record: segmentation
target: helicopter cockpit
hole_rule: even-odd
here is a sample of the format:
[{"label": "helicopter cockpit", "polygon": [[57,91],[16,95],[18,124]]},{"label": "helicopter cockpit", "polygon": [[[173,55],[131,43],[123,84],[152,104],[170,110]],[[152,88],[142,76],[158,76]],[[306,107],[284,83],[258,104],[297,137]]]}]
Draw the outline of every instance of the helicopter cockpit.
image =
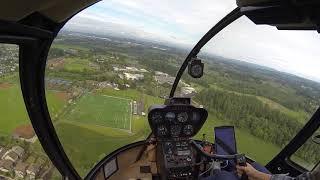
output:
[{"label": "helicopter cockpit", "polygon": [[[319,168],[320,120],[320,83],[291,73],[301,74],[300,68],[307,71],[311,68],[316,75],[318,71],[316,62],[307,67],[300,61],[291,66],[279,54],[289,54],[288,59],[310,58],[318,54],[313,48],[310,53],[299,54],[292,51],[300,51],[293,44],[300,44],[299,48],[307,51],[313,47],[314,34],[307,36],[311,45],[303,44],[300,38],[293,40],[286,36],[287,31],[277,36],[266,37],[262,34],[270,30],[310,30],[320,32],[320,2],[314,1],[236,0],[235,8],[204,34],[197,37],[196,44],[192,43],[191,50],[184,44],[178,47],[175,35],[184,32],[182,26],[192,29],[181,39],[193,36],[195,25],[183,26],[189,23],[182,20],[175,22],[166,21],[172,12],[163,11],[156,5],[140,2],[155,9],[138,8],[137,4],[129,2],[117,2],[122,6],[114,11],[116,2],[112,1],[92,9],[87,14],[82,11],[98,1],[94,0],[76,2],[55,0],[51,1],[44,0],[30,3],[13,1],[0,8],[0,43],[15,44],[18,48],[0,46],[0,63],[4,61],[5,66],[0,66],[0,93],[5,92],[0,98],[15,96],[7,92],[11,87],[16,88],[19,80],[26,109],[32,124],[29,128],[35,135],[30,139],[22,137],[27,129],[20,121],[13,119],[5,132],[0,126],[0,178],[11,179],[27,175],[34,178],[49,179],[62,179],[123,180],[222,179],[216,175],[225,171],[234,179],[248,180],[247,175],[237,176],[236,167],[251,164],[255,169],[268,174],[288,174],[295,176]],[[165,31],[174,43],[165,38],[160,42],[160,35],[148,34],[146,29],[160,31],[166,25],[171,27]],[[248,29],[240,29],[236,25],[231,32],[226,28],[238,20],[237,24],[249,25]],[[26,149],[24,155],[8,156],[15,153],[17,144]],[[133,20],[128,27],[117,23],[121,17]],[[266,31],[247,31],[257,25],[267,25]],[[161,15],[166,14],[163,22],[153,15],[156,8]],[[18,63],[11,62],[12,50],[17,51]],[[286,47],[282,48],[271,38],[283,40]],[[46,164],[36,172],[31,172],[38,163]],[[224,51],[226,46],[237,47],[237,51]],[[271,64],[256,63],[256,56]],[[261,54],[270,52],[277,55],[263,58]],[[206,51],[210,44],[215,51],[212,55]],[[227,58],[214,53],[220,51],[231,56]],[[193,10],[194,3],[187,13],[197,16]],[[106,17],[99,15],[106,10],[111,11]],[[3,138],[2,135],[12,131],[13,135]],[[255,45],[250,41],[253,36],[258,39]],[[21,110],[17,108],[10,114],[19,114]],[[238,39],[240,43],[233,46],[233,39]],[[152,25],[139,24],[140,19]],[[8,106],[16,108],[14,100]],[[120,9],[129,6],[136,10]],[[129,27],[133,27],[131,32],[125,30]],[[220,43],[224,39],[228,39],[227,43]],[[232,33],[239,31],[236,38]],[[256,51],[255,46],[264,50]],[[171,29],[177,34],[169,34]],[[228,36],[218,36],[224,32]],[[246,58],[241,54],[250,54]],[[213,12],[209,7],[207,13]],[[103,18],[111,18],[109,22]],[[26,117],[17,115],[21,119]]]},{"label": "helicopter cockpit", "polygon": [[[149,124],[152,130],[152,135],[147,142],[136,146],[132,149],[128,149],[123,151],[119,151],[117,155],[114,155],[104,160],[105,163],[102,169],[97,172],[94,179],[103,179],[103,177],[118,179],[142,179],[146,178],[159,179],[202,179],[224,169],[234,173],[235,169],[235,164],[245,166],[246,162],[246,158],[244,154],[237,154],[236,149],[234,130],[232,126],[215,127],[215,132],[216,146],[206,141],[204,136],[203,141],[196,141],[191,139],[199,131],[206,120],[208,113],[204,108],[196,108],[190,104],[190,98],[172,98],[167,100],[165,105],[155,105],[150,107],[148,115]],[[117,162],[122,161],[130,156],[135,157],[131,163],[127,161],[123,164]],[[132,151],[133,149],[140,149],[137,158]]]}]

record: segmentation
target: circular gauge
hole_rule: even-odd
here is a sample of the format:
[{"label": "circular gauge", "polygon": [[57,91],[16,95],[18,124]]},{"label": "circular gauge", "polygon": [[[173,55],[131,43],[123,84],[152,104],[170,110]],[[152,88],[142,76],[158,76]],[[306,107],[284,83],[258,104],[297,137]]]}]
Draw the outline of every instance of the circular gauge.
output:
[{"label": "circular gauge", "polygon": [[170,128],[170,132],[171,136],[176,137],[180,135],[181,131],[181,126],[179,125],[172,125]]},{"label": "circular gauge", "polygon": [[156,123],[157,124],[162,122],[162,114],[160,112],[156,112],[152,114],[151,118],[152,122]]},{"label": "circular gauge", "polygon": [[183,129],[183,133],[188,136],[192,135],[194,130],[193,131],[193,126],[191,125],[186,125]]},{"label": "circular gauge", "polygon": [[188,113],[186,112],[181,112],[183,113],[179,113],[177,117],[179,123],[180,121],[182,123],[187,121],[188,119]]},{"label": "circular gauge", "polygon": [[191,73],[193,77],[201,77],[203,73],[203,68],[200,64],[196,64],[196,65],[191,66]]},{"label": "circular gauge", "polygon": [[158,127],[157,130],[157,134],[160,136],[166,136],[168,132],[168,128],[167,130],[166,126],[162,125]]},{"label": "circular gauge", "polygon": [[173,122],[175,119],[175,115],[176,117],[175,113],[171,112],[167,112],[169,113],[166,113],[165,117],[166,121],[171,122]]}]

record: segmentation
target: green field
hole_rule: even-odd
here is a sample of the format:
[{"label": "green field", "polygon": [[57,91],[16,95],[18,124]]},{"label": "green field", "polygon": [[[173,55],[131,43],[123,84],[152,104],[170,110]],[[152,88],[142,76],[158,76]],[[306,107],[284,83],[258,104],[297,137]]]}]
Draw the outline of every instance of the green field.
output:
[{"label": "green field", "polygon": [[91,66],[90,65],[90,61],[86,59],[78,58],[65,58],[64,65],[64,69],[68,71],[78,71],[76,72],[91,71],[95,69]]},{"label": "green field", "polygon": [[30,123],[24,103],[21,92],[20,87],[17,85],[10,85],[10,87],[4,88],[0,88],[0,117],[1,115],[0,122],[0,134],[11,134],[12,132],[17,126],[22,125],[29,123]]},{"label": "green field", "polygon": [[141,140],[145,139],[150,132],[149,128],[147,127],[146,120],[134,115],[132,125],[132,133],[129,132],[102,126],[98,126],[90,124],[82,123],[77,123],[65,121],[60,123],[55,126],[61,142],[68,156],[75,167],[82,177],[84,177],[94,165],[107,155],[113,151],[125,145]]},{"label": "green field", "polygon": [[127,99],[110,96],[90,93],[86,93],[88,94],[83,95],[79,100],[75,102],[74,106],[71,110],[63,119],[74,122],[84,123],[108,127],[123,129],[130,130],[131,112],[131,106],[130,101],[132,100]]},{"label": "green field", "polygon": [[[29,124],[30,122],[25,106],[21,92],[21,90],[18,84],[10,84],[4,88],[0,88],[0,116],[1,114],[0,123],[0,134],[11,134],[12,132],[17,126],[22,125]],[[67,101],[57,97],[57,92],[52,91],[48,91],[47,99],[50,103],[49,109],[50,113],[55,113],[62,109],[66,102]]]}]

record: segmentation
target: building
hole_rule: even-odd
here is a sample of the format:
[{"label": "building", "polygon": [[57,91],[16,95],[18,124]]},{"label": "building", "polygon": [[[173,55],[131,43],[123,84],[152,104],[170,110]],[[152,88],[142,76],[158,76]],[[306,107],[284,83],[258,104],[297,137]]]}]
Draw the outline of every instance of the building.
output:
[{"label": "building", "polygon": [[170,85],[172,85],[174,83],[175,77],[173,77],[169,75],[166,73],[164,73],[159,71],[155,71],[155,75],[154,78],[157,83],[162,84],[166,83]]},{"label": "building", "polygon": [[6,152],[2,158],[4,160],[8,160],[13,162],[14,164],[19,158],[19,157],[15,152],[10,149],[10,150]]},{"label": "building", "polygon": [[19,162],[14,168],[15,175],[16,179],[21,178],[21,179],[25,178],[26,174],[26,171],[28,164],[21,162]]},{"label": "building", "polygon": [[182,87],[181,89],[181,93],[184,95],[193,94],[191,93],[196,93],[196,90],[192,87]]},{"label": "building", "polygon": [[13,146],[11,149],[12,151],[16,153],[19,157],[20,158],[22,158],[24,154],[24,152],[25,152],[23,148],[19,146]]},{"label": "building", "polygon": [[36,178],[38,175],[40,171],[40,165],[34,164],[32,164],[27,168],[26,173],[29,179],[36,179]]},{"label": "building", "polygon": [[7,151],[6,148],[2,147],[0,147],[0,161],[4,155]]},{"label": "building", "polygon": [[144,75],[142,74],[138,74],[124,73],[124,75],[125,79],[130,80],[140,80],[144,79]]},{"label": "building", "polygon": [[9,160],[0,160],[0,171],[6,173],[7,173],[13,170],[13,162]]},{"label": "building", "polygon": [[124,67],[126,68],[113,67],[113,70],[117,72],[119,71],[126,72],[135,72],[146,73],[150,71],[146,71],[148,70],[142,68],[140,69],[139,69],[135,67]]}]

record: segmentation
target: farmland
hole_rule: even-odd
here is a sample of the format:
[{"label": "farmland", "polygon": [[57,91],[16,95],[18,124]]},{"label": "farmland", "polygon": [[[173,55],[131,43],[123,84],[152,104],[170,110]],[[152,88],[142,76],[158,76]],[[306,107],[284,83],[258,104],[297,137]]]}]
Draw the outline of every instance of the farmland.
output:
[{"label": "farmland", "polygon": [[[18,126],[30,123],[29,117],[25,108],[24,103],[19,85],[17,83],[13,84],[7,82],[4,88],[4,84],[1,88],[0,86],[0,112],[1,116],[0,127],[0,133],[5,134],[11,134],[13,130]],[[49,109],[52,115],[58,112],[62,109],[65,104],[67,100],[62,98],[61,97],[61,92],[48,91],[47,96],[49,102],[50,100],[50,105]]]}]

